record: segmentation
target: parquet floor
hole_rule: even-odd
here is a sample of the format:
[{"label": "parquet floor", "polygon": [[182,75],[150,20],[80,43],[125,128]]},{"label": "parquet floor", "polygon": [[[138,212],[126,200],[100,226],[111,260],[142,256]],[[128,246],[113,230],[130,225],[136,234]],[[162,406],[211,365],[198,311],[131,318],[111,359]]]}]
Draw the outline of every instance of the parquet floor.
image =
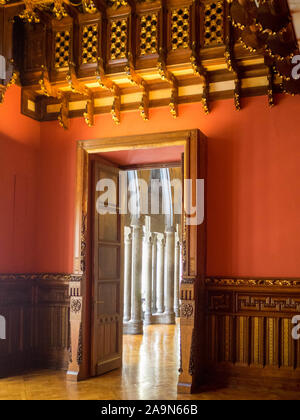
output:
[{"label": "parquet floor", "polygon": [[[65,381],[65,372],[43,371],[33,372],[16,377],[0,380],[0,400],[60,400],[64,399],[75,400],[79,399],[92,400],[127,400],[140,399],[147,400],[188,399],[189,396],[177,396],[176,390],[179,353],[179,332],[177,326],[151,326],[147,328],[144,336],[124,336],[124,361],[122,369],[107,374],[101,377],[78,383],[69,383]],[[240,400],[265,399],[269,400],[300,399],[299,393],[288,393],[281,391],[255,390],[224,388],[191,396],[190,399],[207,400]]]}]

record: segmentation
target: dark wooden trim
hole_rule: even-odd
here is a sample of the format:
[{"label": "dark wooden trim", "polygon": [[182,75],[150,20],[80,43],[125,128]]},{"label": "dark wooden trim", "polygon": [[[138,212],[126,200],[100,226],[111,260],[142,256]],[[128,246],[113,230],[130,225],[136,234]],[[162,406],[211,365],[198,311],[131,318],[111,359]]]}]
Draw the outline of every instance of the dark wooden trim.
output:
[{"label": "dark wooden trim", "polygon": [[153,169],[170,168],[181,168],[181,161],[176,162],[164,163],[150,164],[132,165],[124,166],[120,166],[120,169],[124,171],[139,170],[149,170]]}]

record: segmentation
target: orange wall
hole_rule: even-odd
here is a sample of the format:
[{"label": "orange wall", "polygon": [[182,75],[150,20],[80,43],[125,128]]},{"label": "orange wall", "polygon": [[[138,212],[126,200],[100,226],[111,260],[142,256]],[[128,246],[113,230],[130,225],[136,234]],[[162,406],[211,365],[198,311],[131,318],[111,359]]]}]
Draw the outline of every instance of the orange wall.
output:
[{"label": "orange wall", "polygon": [[122,114],[121,126],[115,126],[109,115],[97,116],[95,128],[88,128],[82,119],[71,120],[71,129],[67,132],[63,131],[56,122],[43,123],[41,127],[41,142],[39,184],[40,201],[39,208],[39,224],[37,258],[37,270],[42,271],[72,271],[74,189],[75,171],[75,145],[78,140],[197,128],[203,131],[208,138],[208,275],[273,276],[300,276],[300,270],[300,163],[300,140],[296,124],[300,107],[300,97],[281,96],[279,106],[269,110],[266,97],[247,99],[243,112],[235,111],[232,100],[216,102],[210,116],[204,115],[200,104],[184,105],[180,107],[180,117],[174,121],[167,108],[151,110],[149,122],[143,122],[136,111]]},{"label": "orange wall", "polygon": [[18,273],[35,271],[36,219],[37,183],[37,173],[38,153],[40,134],[40,124],[21,115],[19,111],[20,107],[20,89],[15,87],[8,90],[4,104],[0,105],[0,273]]},{"label": "orange wall", "polygon": [[180,106],[180,117],[174,121],[167,108],[150,110],[150,122],[143,122],[137,113],[131,112],[122,115],[121,126],[115,126],[109,115],[96,116],[96,127],[89,129],[82,119],[71,120],[71,130],[65,132],[54,122],[40,124],[16,114],[15,108],[20,106],[19,89],[11,89],[1,110],[0,133],[0,187],[1,191],[0,214],[0,272],[34,271],[47,272],[72,272],[76,145],[78,140],[198,128],[208,136],[208,275],[273,276],[300,276],[299,250],[300,246],[300,141],[296,125],[300,103],[300,97],[281,96],[279,105],[270,111],[265,97],[247,99],[243,112],[235,112],[232,100],[216,102],[211,116],[204,116],[200,103]]}]

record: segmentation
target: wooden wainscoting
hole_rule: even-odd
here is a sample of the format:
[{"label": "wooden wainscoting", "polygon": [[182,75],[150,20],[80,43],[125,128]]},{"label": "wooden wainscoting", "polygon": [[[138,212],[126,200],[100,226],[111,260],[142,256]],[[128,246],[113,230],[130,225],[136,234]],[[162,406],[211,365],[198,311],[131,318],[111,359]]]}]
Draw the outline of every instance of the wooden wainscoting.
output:
[{"label": "wooden wainscoting", "polygon": [[7,376],[32,368],[44,368],[67,369],[69,358],[70,337],[69,320],[69,284],[70,276],[57,274],[35,274],[33,275],[0,275],[0,314],[6,318],[6,340],[0,340],[0,376]]},{"label": "wooden wainscoting", "polygon": [[6,320],[6,340],[0,340],[0,377],[5,376],[27,369],[31,366],[31,358],[33,346],[33,317],[32,294],[32,281],[25,276],[1,276],[0,283],[0,315],[4,316]]},{"label": "wooden wainscoting", "polygon": [[246,382],[251,384],[278,387],[300,388],[300,342],[292,339],[292,330],[294,326],[291,321],[294,315],[300,315],[300,279],[247,279],[209,278],[206,281],[206,353],[207,367],[206,371],[207,379],[224,383]]}]

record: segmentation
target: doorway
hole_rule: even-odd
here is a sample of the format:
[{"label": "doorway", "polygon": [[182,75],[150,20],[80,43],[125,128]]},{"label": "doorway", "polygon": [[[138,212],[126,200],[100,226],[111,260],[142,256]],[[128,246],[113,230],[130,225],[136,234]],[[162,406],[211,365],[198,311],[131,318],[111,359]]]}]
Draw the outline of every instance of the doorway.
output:
[{"label": "doorway", "polygon": [[[179,147],[184,148],[184,180],[191,180],[193,185],[190,194],[197,202],[197,180],[205,180],[206,164],[205,137],[198,130],[93,141],[80,142],[78,146],[77,161],[77,193],[75,231],[75,251],[74,266],[75,270],[74,287],[70,283],[71,297],[71,326],[72,360],[69,366],[68,379],[77,380],[101,374],[108,370],[120,367],[122,359],[122,289],[122,268],[125,262],[121,260],[121,245],[124,239],[120,210],[123,204],[119,201],[115,203],[115,212],[108,217],[103,214],[96,217],[106,217],[105,223],[96,223],[98,228],[94,230],[93,213],[93,183],[102,171],[105,178],[113,178],[118,193],[120,189],[120,180],[116,175],[117,165],[111,161],[105,160],[98,154],[128,151],[146,151],[152,149]],[[199,344],[203,345],[204,335],[201,297],[204,286],[205,264],[205,220],[200,225],[189,223],[191,215],[184,212],[182,227],[182,279],[180,289],[181,311],[181,353],[179,387],[179,392],[191,392],[199,377],[203,356],[201,348],[197,354],[193,352]],[[100,358],[104,346],[111,346],[106,348],[106,355],[112,357]],[[82,306],[78,305],[73,312],[74,300],[81,300]],[[109,262],[107,271],[101,263],[101,258]],[[95,170],[95,162],[102,162],[102,169]],[[92,233],[96,231],[98,236],[95,241]],[[99,201],[99,210],[105,205]],[[95,276],[95,267],[100,267]],[[186,202],[187,196],[185,191],[184,196]]]}]

